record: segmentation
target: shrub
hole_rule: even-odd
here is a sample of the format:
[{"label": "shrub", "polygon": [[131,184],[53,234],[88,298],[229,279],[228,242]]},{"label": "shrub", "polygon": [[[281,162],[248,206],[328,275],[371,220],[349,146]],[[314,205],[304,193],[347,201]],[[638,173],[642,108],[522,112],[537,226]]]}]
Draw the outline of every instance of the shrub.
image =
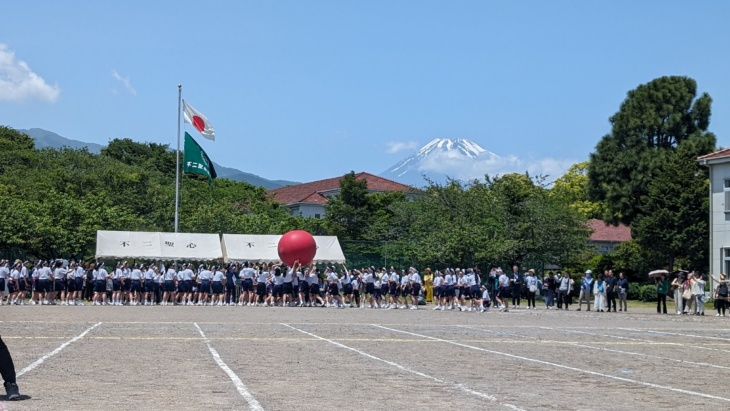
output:
[{"label": "shrub", "polygon": [[641,301],[657,301],[657,290],[655,285],[645,285],[640,287],[639,295]]}]

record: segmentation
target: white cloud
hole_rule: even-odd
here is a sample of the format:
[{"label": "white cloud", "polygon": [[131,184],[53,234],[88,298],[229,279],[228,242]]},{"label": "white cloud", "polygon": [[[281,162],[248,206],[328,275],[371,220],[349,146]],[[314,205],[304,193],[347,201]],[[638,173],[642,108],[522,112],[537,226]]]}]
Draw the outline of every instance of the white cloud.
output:
[{"label": "white cloud", "polygon": [[[114,78],[123,84],[125,88],[131,95],[135,95],[136,97],[136,91],[132,86],[129,77],[122,77],[116,70],[112,70],[112,74],[113,78]],[[113,90],[113,93],[116,94],[116,90]]]},{"label": "white cloud", "polygon": [[393,154],[401,151],[408,150],[414,150],[418,147],[418,143],[414,141],[407,142],[388,142],[386,145],[386,152],[389,154]]},{"label": "white cloud", "polygon": [[0,43],[0,100],[14,101],[35,100],[47,101],[52,103],[56,101],[60,93],[59,86],[49,86],[43,78],[39,76],[30,69],[26,62],[16,59],[15,54],[7,45]]}]

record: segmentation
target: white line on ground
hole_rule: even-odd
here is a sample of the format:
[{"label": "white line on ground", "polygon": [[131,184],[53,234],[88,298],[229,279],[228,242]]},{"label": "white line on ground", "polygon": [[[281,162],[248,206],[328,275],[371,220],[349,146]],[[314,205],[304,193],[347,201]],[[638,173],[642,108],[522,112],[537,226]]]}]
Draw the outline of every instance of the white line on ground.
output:
[{"label": "white line on ground", "polygon": [[[603,334],[592,333],[588,332],[568,329],[560,328],[542,327],[538,327],[540,328],[550,330],[562,331],[595,336],[627,340],[656,344],[657,342],[652,340],[642,339],[627,337]],[[730,350],[728,350],[717,348],[712,348],[703,346],[691,345],[682,343],[670,342],[664,342],[665,345],[680,346],[686,348],[698,348],[696,349],[715,351],[730,353]],[[641,332],[643,330],[635,330]]]},{"label": "white line on ground", "polygon": [[391,328],[375,324],[372,324],[372,326],[391,331],[420,337],[434,340],[474,350],[490,353],[524,361],[536,363],[540,364],[596,376],[633,384],[646,386],[657,389],[665,390],[706,398],[728,402],[730,402],[730,398],[727,398],[699,392],[662,385],[645,382],[601,373],[593,371],[581,369],[565,365],[517,355],[496,351],[439,338],[410,332]]},{"label": "white line on ground", "polygon": [[623,328],[619,327],[616,329],[622,330],[638,332],[653,334],[662,334],[678,336],[683,336],[702,339],[710,339],[726,341],[730,341],[730,338],[726,338],[710,336],[705,336],[689,334],[677,333],[675,332],[661,331],[645,330],[629,328]]},{"label": "white line on ground", "polygon": [[203,338],[216,363],[229,377],[232,381],[240,394],[249,405],[250,409],[256,411],[263,411],[263,408],[257,400],[253,396],[242,381],[226,364],[221,358],[217,351],[210,345],[210,340],[206,337],[204,333],[197,323],[193,323]]},{"label": "white line on ground", "polygon": [[41,357],[37,360],[31,364],[19,371],[16,375],[18,378],[26,373],[31,371],[41,365],[44,361],[57,354],[69,345],[77,341],[82,338],[91,331],[95,328],[102,324],[102,322],[100,322],[88,328],[83,332],[79,335],[62,344],[57,348],[51,352]]},{"label": "white line on ground", "polygon": [[406,372],[446,385],[456,388],[466,393],[486,399],[493,402],[497,402],[502,405],[510,409],[518,411],[522,409],[514,405],[500,402],[498,400],[495,396],[470,389],[462,384],[447,381],[406,367],[397,363],[377,357],[357,349],[320,336],[314,334],[295,327],[289,324],[281,323],[282,325],[302,333],[318,339],[318,340],[325,341],[338,347],[355,352],[368,358],[385,363]]},{"label": "white line on ground", "polygon": [[[565,341],[560,344],[569,344],[572,346],[590,349],[636,356],[669,361],[681,363],[721,369],[730,370],[730,367],[701,362],[696,362],[680,359],[659,356],[648,354],[612,349],[591,345],[587,345],[583,343],[575,342]],[[477,330],[494,332],[502,334],[509,335],[521,338],[535,339],[536,337],[527,336],[518,334],[508,333],[504,333],[467,326],[462,326],[465,328]]]}]

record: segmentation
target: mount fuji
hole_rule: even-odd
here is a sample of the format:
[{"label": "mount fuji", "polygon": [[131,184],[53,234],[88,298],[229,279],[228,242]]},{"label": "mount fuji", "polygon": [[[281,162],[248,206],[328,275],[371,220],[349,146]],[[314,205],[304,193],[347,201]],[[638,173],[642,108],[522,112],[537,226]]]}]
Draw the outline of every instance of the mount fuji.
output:
[{"label": "mount fuji", "polygon": [[458,139],[436,138],[421,148],[414,154],[390,167],[379,176],[417,187],[428,185],[424,177],[438,183],[444,183],[448,178],[459,180],[482,179],[485,174],[492,173],[503,170],[505,166],[514,165],[518,161],[514,158],[503,158],[483,148],[476,143],[467,139]]}]

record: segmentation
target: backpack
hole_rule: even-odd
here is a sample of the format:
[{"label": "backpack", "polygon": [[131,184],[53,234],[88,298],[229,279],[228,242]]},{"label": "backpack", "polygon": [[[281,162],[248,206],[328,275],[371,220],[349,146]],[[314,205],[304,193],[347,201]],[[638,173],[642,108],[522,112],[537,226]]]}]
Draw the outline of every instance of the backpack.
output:
[{"label": "backpack", "polygon": [[722,297],[727,297],[728,295],[728,287],[727,283],[721,283],[718,288],[718,295]]}]

